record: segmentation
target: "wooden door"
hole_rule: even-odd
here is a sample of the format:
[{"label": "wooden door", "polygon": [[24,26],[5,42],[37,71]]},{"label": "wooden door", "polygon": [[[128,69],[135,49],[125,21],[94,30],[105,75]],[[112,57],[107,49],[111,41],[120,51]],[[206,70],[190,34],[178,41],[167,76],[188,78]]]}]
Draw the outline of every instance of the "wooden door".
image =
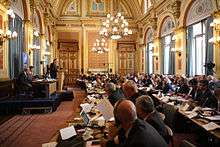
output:
[{"label": "wooden door", "polygon": [[118,57],[119,65],[118,63],[119,67],[119,74],[124,75],[128,74],[129,73],[134,73],[135,71],[135,44],[127,43],[119,43],[118,46]]},{"label": "wooden door", "polygon": [[59,42],[59,64],[60,68],[63,68],[65,75],[64,86],[74,86],[77,78],[79,77],[79,64],[78,60],[79,56],[79,51],[78,42]]}]

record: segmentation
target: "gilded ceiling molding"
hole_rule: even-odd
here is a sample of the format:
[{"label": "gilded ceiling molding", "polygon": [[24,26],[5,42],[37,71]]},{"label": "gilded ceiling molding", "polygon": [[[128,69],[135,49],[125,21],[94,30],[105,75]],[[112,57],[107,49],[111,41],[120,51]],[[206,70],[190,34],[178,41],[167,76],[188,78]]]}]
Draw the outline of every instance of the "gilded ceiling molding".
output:
[{"label": "gilded ceiling molding", "polygon": [[72,1],[67,1],[63,4],[60,16],[62,17],[63,16],[73,16],[77,17],[81,16],[81,0],[70,0]]}]

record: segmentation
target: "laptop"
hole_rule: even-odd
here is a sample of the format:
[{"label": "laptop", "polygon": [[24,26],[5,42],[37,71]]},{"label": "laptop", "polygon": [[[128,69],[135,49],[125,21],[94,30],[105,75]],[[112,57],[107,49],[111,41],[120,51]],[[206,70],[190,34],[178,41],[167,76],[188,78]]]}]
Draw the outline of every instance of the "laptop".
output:
[{"label": "laptop", "polygon": [[88,126],[90,122],[90,117],[86,114],[84,110],[83,109],[80,113],[80,115],[83,119],[85,127],[86,126]]}]

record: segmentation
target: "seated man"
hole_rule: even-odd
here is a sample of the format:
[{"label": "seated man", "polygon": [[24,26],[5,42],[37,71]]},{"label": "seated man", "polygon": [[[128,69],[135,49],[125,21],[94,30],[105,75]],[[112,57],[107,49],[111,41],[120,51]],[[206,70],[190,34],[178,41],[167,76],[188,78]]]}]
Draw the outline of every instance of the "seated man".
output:
[{"label": "seated man", "polygon": [[212,92],[208,87],[209,82],[207,81],[209,80],[201,80],[200,82],[199,80],[198,87],[198,91],[196,96],[195,99],[201,107],[208,107],[217,109],[218,104],[217,100]]},{"label": "seated man", "polygon": [[32,80],[29,75],[29,69],[27,68],[25,68],[23,72],[19,74],[18,78],[17,85],[19,89],[20,92],[21,90],[24,91],[29,91],[30,90],[31,92],[32,88],[32,85],[31,84]]},{"label": "seated man", "polygon": [[154,105],[153,100],[148,96],[144,95],[139,97],[136,99],[136,108],[138,117],[144,120],[154,127],[163,138],[168,142],[169,142],[168,137],[168,133],[165,124],[162,119],[159,113],[155,108]]},{"label": "seated man", "polygon": [[[110,136],[108,141],[103,143],[102,146],[111,147],[118,147],[116,146],[125,147],[166,147],[168,146],[165,141],[153,127],[146,122],[137,118],[137,115],[135,106],[131,101],[127,100],[121,100],[116,103],[116,105],[114,111],[115,119],[116,123],[124,130],[125,134],[124,133],[125,139],[124,137],[125,140],[116,144],[117,140],[116,142],[115,136],[111,134],[112,132],[113,131],[109,132],[109,136]],[[120,138],[120,136],[117,137]]]},{"label": "seated man", "polygon": [[133,102],[135,103],[136,97],[137,99],[140,95],[140,92],[139,94],[137,86],[135,82],[131,80],[129,80],[125,82],[122,87],[123,92],[126,98],[127,98]]},{"label": "seated man", "polygon": [[114,106],[114,105],[120,98],[124,98],[124,95],[122,91],[120,90],[122,89],[117,88],[115,84],[110,82],[111,83],[107,83],[105,86],[105,90],[108,95],[108,98],[112,105]]}]

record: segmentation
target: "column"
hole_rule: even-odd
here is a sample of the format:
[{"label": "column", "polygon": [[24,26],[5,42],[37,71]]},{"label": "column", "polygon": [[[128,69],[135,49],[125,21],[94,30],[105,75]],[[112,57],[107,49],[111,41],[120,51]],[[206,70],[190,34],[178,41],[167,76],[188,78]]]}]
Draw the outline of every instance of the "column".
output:
[{"label": "column", "polygon": [[154,62],[154,73],[159,74],[161,73],[162,75],[162,69],[161,69],[163,65],[162,63],[164,62],[160,59],[163,59],[161,58],[162,56],[161,51],[160,38],[156,38],[156,40],[155,38],[153,42],[154,44],[154,60],[153,58]]},{"label": "column", "polygon": [[175,35],[175,47],[176,51],[175,58],[175,74],[182,75],[182,74],[186,74],[186,28],[181,27],[181,28],[176,29],[174,33]]},{"label": "column", "polygon": [[45,55],[46,43],[46,39],[45,34],[40,34],[40,49],[41,61],[40,74],[44,74],[44,68],[46,67],[45,62]]}]

